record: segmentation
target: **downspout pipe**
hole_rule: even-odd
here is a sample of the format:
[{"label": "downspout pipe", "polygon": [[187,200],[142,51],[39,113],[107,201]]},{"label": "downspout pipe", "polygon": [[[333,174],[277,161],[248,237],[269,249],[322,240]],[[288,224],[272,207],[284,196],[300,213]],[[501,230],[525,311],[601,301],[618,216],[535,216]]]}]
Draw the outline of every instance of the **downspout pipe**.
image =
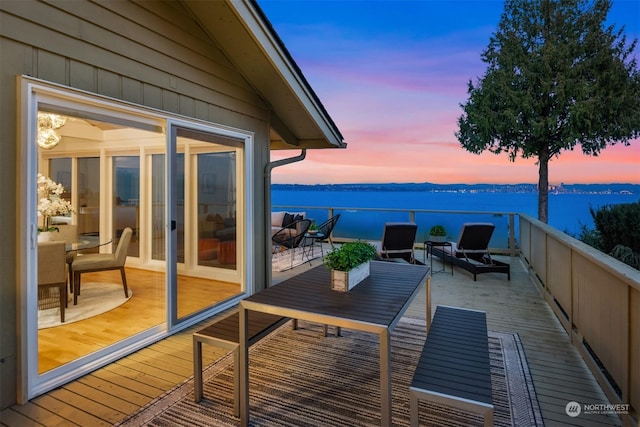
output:
[{"label": "downspout pipe", "polygon": [[306,148],[302,149],[302,150],[300,155],[271,162],[265,166],[265,178],[270,180],[271,172],[274,168],[301,161],[305,159],[306,155]]},{"label": "downspout pipe", "polygon": [[[264,211],[265,213],[263,219],[265,224],[271,224],[270,218],[271,200],[270,192],[271,174],[273,169],[282,166],[302,161],[306,156],[306,148],[303,148],[301,152],[298,156],[277,160],[269,163],[265,166],[264,175],[265,196],[264,197],[265,202]],[[271,262],[267,263],[265,261],[265,273],[264,277],[268,278],[266,285],[267,288],[271,282]],[[270,231],[269,233],[269,242],[270,240]]]}]

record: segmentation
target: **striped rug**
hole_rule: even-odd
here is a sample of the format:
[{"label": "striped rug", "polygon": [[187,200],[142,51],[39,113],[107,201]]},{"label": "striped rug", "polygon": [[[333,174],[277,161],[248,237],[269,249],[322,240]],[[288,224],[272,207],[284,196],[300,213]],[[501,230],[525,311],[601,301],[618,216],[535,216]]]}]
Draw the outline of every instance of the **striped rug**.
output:
[{"label": "striped rug", "polygon": [[[376,335],[343,329],[343,337],[323,337],[320,325],[300,322],[301,329],[295,331],[287,324],[253,346],[250,351],[250,426],[380,426],[380,407],[378,341]],[[150,403],[122,422],[122,426],[237,426],[239,421],[233,414],[231,356],[226,356],[207,368],[205,373],[204,398],[199,404],[193,403],[193,381],[189,380]],[[541,415],[522,345],[517,335],[490,332],[490,346],[495,426],[543,426]],[[392,335],[392,368],[393,426],[409,426],[409,386],[425,337],[424,320],[402,318]],[[444,406],[421,403],[421,425],[436,426],[465,426],[482,425],[482,419]]]},{"label": "striped rug", "polygon": [[298,248],[279,251],[273,254],[272,255],[272,271],[279,272],[286,271],[310,261],[321,257],[320,249],[307,247],[306,248],[298,247]]}]

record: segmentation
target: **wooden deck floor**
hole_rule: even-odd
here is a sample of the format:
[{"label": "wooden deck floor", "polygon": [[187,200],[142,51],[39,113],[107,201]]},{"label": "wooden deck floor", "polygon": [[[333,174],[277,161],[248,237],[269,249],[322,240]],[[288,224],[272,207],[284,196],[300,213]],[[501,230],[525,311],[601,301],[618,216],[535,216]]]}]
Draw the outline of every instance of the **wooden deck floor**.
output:
[{"label": "wooden deck floor", "polygon": [[[604,394],[575,349],[570,345],[567,335],[532,283],[526,270],[519,259],[512,259],[512,280],[508,282],[503,274],[480,274],[476,283],[468,272],[454,268],[454,274],[438,273],[432,276],[432,307],[440,304],[486,310],[489,330],[519,333],[523,342],[546,426],[594,426],[621,425],[619,417],[608,415],[581,415],[573,419],[565,414],[565,405],[573,400],[582,403],[608,403]],[[210,322],[205,321],[44,395],[38,397],[25,405],[17,405],[0,412],[0,425],[14,427],[72,425],[89,426],[112,425],[166,391],[192,376],[192,333]],[[417,297],[405,315],[420,318],[425,317],[424,295]],[[222,351],[206,347],[203,363],[207,364],[222,356]],[[279,280],[297,273],[309,265],[305,265],[293,271],[277,274]]]}]

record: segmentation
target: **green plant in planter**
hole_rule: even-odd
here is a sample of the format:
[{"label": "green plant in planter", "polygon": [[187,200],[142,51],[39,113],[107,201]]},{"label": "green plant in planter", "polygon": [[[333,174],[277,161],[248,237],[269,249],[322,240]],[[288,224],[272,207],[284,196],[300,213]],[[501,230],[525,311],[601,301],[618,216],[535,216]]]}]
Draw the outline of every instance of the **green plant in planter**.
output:
[{"label": "green plant in planter", "polygon": [[324,264],[329,270],[348,271],[356,267],[361,264],[376,258],[377,251],[375,247],[369,243],[359,241],[357,242],[348,242],[333,250],[327,254],[324,260]]},{"label": "green plant in planter", "polygon": [[441,225],[433,225],[435,226],[431,227],[430,232],[429,231],[430,236],[440,237],[444,237],[446,236],[446,232],[445,228]]}]

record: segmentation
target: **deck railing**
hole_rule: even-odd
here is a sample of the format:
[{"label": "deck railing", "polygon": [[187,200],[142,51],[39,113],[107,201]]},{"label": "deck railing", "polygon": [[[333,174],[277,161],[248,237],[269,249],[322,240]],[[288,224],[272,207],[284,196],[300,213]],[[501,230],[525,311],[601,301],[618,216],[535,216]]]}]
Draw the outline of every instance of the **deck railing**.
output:
[{"label": "deck railing", "polygon": [[370,208],[302,206],[288,206],[278,205],[273,207],[273,211],[304,212],[306,217],[313,219],[318,225],[339,212],[341,216],[332,234],[333,241],[368,240],[381,240],[384,222],[414,221],[418,226],[416,244],[420,246],[427,239],[431,226],[438,224],[443,225],[447,231],[447,240],[456,240],[463,224],[467,222],[490,222],[497,226],[490,244],[492,252],[516,256],[518,243],[516,239],[517,233],[517,213],[509,212],[466,211],[429,210],[419,209],[410,210],[406,209],[392,209]]},{"label": "deck railing", "polygon": [[509,212],[452,211],[302,206],[274,206],[273,210],[302,211],[319,223],[339,212],[341,217],[332,235],[333,241],[366,240],[380,240],[385,222],[410,221],[418,224],[417,246],[422,246],[432,225],[443,224],[448,232],[447,239],[455,241],[464,222],[493,222],[497,227],[489,247],[491,252],[522,257],[528,266],[533,280],[552,309],[612,403],[620,406],[615,409],[620,413],[628,405],[630,416],[621,416],[625,424],[637,425],[640,406],[640,272],[560,231],[524,214]]},{"label": "deck railing", "polygon": [[520,253],[529,266],[548,304],[553,310],[612,403],[623,405],[629,404],[631,412],[640,410],[640,272],[621,262],[527,215],[520,214]]}]

